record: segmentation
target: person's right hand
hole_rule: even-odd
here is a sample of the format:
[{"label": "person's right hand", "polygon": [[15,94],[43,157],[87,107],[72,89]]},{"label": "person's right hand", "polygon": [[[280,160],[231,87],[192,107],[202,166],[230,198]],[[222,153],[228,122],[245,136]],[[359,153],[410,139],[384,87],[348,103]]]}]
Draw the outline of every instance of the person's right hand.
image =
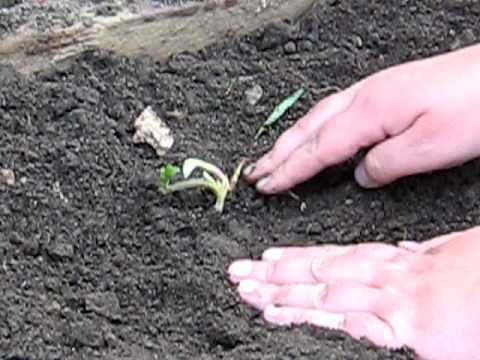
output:
[{"label": "person's right hand", "polygon": [[276,247],[265,250],[261,259],[238,259],[229,266],[228,271],[232,282],[238,285],[238,293],[243,301],[263,313],[263,318],[269,323],[280,326],[292,326],[305,324],[342,331],[357,339],[365,338],[379,346],[396,349],[406,346],[416,352],[416,359],[441,360],[479,360],[478,345],[480,341],[480,226],[471,229],[443,235],[421,243],[413,242],[402,242],[398,246],[376,243],[366,243],[340,246],[336,245],[284,247]]},{"label": "person's right hand", "polygon": [[272,150],[246,169],[245,178],[255,184],[259,192],[274,193],[284,191],[310,178],[327,167],[338,164],[352,157],[361,149],[374,145],[356,169],[355,178],[360,185],[367,188],[379,187],[406,176],[457,166],[480,156],[480,44],[449,53],[400,65],[378,72],[347,89],[331,96],[318,103],[310,112],[279,138]]}]

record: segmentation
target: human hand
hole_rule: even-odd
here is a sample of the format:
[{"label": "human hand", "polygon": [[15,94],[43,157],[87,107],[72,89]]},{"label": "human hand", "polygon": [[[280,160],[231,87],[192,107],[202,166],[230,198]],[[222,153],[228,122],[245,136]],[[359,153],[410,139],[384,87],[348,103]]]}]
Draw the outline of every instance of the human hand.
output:
[{"label": "human hand", "polygon": [[340,92],[321,101],[305,116],[279,138],[274,147],[255,164],[246,169],[245,178],[255,184],[261,193],[274,193],[284,191],[306,180],[328,167],[341,163],[354,155],[361,149],[374,145],[355,171],[355,178],[360,185],[367,188],[373,188],[385,185],[402,177],[460,165],[480,155],[480,44],[468,48],[426,59],[407,63],[381,71]]},{"label": "human hand", "polygon": [[471,230],[449,234],[421,244],[403,242],[399,247],[371,243],[363,245],[275,248],[265,251],[261,261],[240,260],[232,264],[229,269],[231,280],[239,285],[238,290],[242,299],[253,307],[262,310],[267,321],[279,325],[286,325],[306,323],[344,331],[356,338],[366,337],[377,345],[395,348],[410,346],[421,359],[436,360],[466,360],[477,359],[480,338],[480,226]]}]

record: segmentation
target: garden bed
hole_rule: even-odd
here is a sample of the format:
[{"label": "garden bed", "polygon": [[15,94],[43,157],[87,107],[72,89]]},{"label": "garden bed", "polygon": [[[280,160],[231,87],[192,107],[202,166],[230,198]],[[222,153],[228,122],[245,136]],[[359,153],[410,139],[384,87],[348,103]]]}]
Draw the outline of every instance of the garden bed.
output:
[{"label": "garden bed", "polygon": [[[366,2],[346,1],[321,1],[299,22],[271,25],[234,40],[194,52],[178,54],[161,64],[104,51],[89,51],[72,60],[69,65],[29,77],[14,72],[10,66],[0,66],[0,168],[14,170],[15,184],[0,183],[0,354],[2,359],[227,359],[250,360],[283,359],[413,359],[410,351],[381,349],[338,332],[306,326],[279,328],[265,324],[259,313],[241,303],[225,272],[232,259],[260,255],[269,245],[348,244],[374,240],[389,243],[407,239],[422,241],[435,235],[480,224],[480,164],[474,161],[458,169],[405,179],[378,191],[361,190],[352,179],[355,160],[327,171],[294,190],[299,199],[288,194],[265,197],[241,181],[222,214],[215,212],[210,193],[194,191],[163,196],[157,190],[160,165],[194,156],[214,162],[230,173],[241,157],[255,158],[268,149],[280,134],[322,97],[387,66],[457,48],[479,39],[477,2],[403,1],[394,5],[379,1]],[[134,143],[134,121],[148,105],[170,126],[175,140],[173,147],[161,159],[150,147]],[[256,130],[278,102],[302,86],[307,92],[272,130],[255,142]],[[258,85],[264,94],[256,104],[248,104],[245,93]]]}]

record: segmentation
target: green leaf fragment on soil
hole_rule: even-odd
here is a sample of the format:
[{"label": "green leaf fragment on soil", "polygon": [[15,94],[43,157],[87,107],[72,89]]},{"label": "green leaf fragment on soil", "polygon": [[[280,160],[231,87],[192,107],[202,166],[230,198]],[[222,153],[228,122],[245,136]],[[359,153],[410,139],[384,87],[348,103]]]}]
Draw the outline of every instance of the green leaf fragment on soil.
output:
[{"label": "green leaf fragment on soil", "polygon": [[273,111],[267,119],[260,128],[257,133],[255,137],[257,139],[266,131],[267,127],[274,124],[284,115],[286,111],[296,103],[304,93],[304,89],[300,89],[285,99],[278,105],[277,105]]}]

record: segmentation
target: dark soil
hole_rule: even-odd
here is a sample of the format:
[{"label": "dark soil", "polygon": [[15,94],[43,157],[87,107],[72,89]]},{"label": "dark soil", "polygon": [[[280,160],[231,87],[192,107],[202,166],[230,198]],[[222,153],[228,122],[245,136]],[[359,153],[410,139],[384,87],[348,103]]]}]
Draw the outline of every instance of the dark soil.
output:
[{"label": "dark soil", "polygon": [[[262,197],[243,182],[220,216],[213,211],[211,194],[194,191],[164,197],[157,190],[157,173],[165,161],[180,161],[191,155],[208,159],[231,171],[241,156],[256,157],[272,145],[277,136],[334,86],[344,87],[373,72],[390,65],[463,46],[479,38],[479,1],[409,1],[383,2],[324,1],[299,23],[268,27],[249,36],[193,54],[182,54],[163,65],[116,57],[111,54],[89,53],[69,66],[31,79],[22,78],[7,67],[0,68],[0,167],[15,170],[16,186],[0,185],[0,358],[5,359],[362,359],[413,359],[408,350],[392,351],[377,348],[364,341],[356,341],[339,332],[303,326],[287,329],[268,326],[257,313],[240,302],[224,271],[233,259],[260,255],[267,246],[283,244],[355,243],[374,240],[391,243],[403,239],[423,240],[439,234],[480,224],[480,163],[474,162],[453,170],[406,179],[379,191],[365,191],[356,186],[352,177],[354,162],[329,170],[295,190],[301,201],[286,195]],[[158,159],[151,148],[133,144],[133,120],[150,104],[173,129],[176,142],[166,159]],[[302,85],[308,92],[273,131],[256,144],[253,135],[275,104]],[[263,98],[254,107],[246,102],[245,91],[256,84],[263,88]]]}]

